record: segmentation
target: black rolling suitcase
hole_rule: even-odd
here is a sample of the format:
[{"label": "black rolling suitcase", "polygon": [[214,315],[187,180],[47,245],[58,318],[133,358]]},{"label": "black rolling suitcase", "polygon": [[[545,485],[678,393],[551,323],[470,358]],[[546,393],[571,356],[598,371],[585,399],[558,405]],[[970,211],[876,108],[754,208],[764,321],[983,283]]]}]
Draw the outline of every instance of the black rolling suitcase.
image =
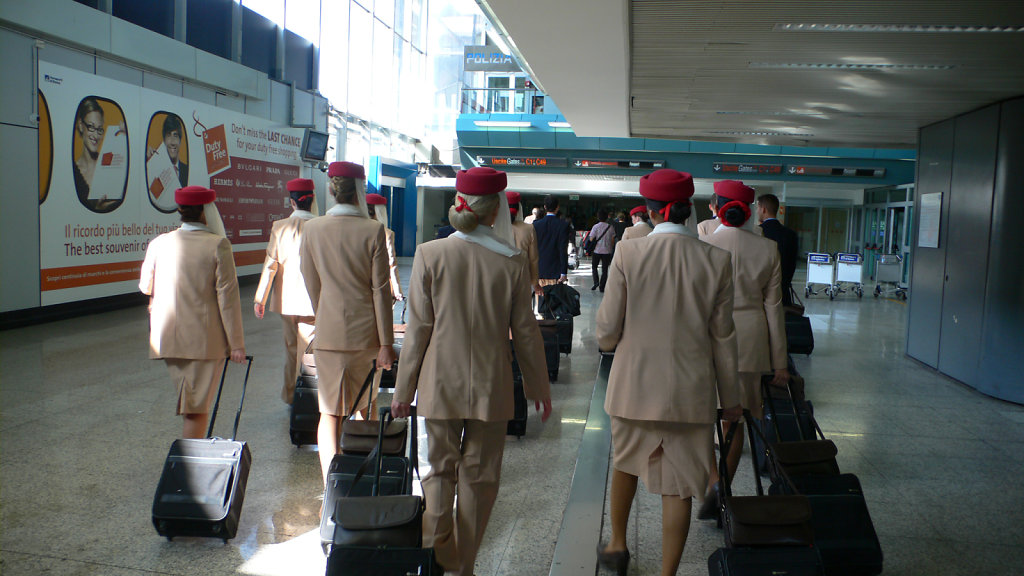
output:
[{"label": "black rolling suitcase", "polygon": [[571,316],[556,319],[557,327],[558,349],[561,354],[571,354],[572,348],[572,343],[574,328],[574,322]]},{"label": "black rolling suitcase", "polygon": [[[812,475],[835,476],[841,474],[836,460],[837,448],[834,443],[826,438],[807,408],[806,420],[800,415],[800,408],[808,403],[795,401],[787,383],[787,389],[790,393],[790,405],[792,417],[802,439],[795,441],[773,441],[770,455],[775,465],[770,468],[773,479],[778,480],[778,470],[784,470],[790,478],[798,476]],[[768,413],[776,427],[783,414],[777,410],[778,400],[772,397],[768,390],[767,379],[762,379],[762,388]],[[781,429],[775,429],[776,436],[782,438]]]},{"label": "black rolling suitcase", "polygon": [[883,568],[883,553],[864,498],[862,494],[836,495],[812,495],[807,496],[811,506],[813,527],[815,536],[815,546],[818,550],[827,576],[873,576],[881,573]]},{"label": "black rolling suitcase", "polygon": [[785,327],[787,342],[788,353],[809,355],[813,352],[814,346],[814,340],[809,318],[806,316],[789,313],[785,313]]},{"label": "black rolling suitcase", "polygon": [[167,456],[154,498],[152,510],[152,521],[159,535],[169,538],[184,536],[222,538],[225,542],[236,535],[251,463],[251,456],[247,443],[235,440],[244,399],[245,391],[253,357],[247,356],[246,372],[231,439],[212,438],[212,435],[228,365],[226,360],[214,407],[205,439],[179,439],[174,441]]},{"label": "black rolling suitcase", "polygon": [[[810,513],[804,498],[798,494],[787,496],[761,496],[763,490],[759,477],[755,477],[758,497],[733,497],[728,486],[728,476],[724,458],[720,456],[719,469],[723,484],[721,499],[721,510],[727,547],[719,549],[708,558],[708,572],[712,576],[820,576],[824,574],[821,559],[816,548],[810,544],[813,538],[809,528]],[[738,425],[733,427],[724,440],[720,420],[716,427],[722,456],[727,453]],[[752,425],[749,412],[744,411],[749,432],[754,438],[760,435]]]},{"label": "black rolling suitcase", "polygon": [[[410,427],[412,436],[409,446],[409,458],[405,460],[410,489],[400,495],[385,495],[382,469],[384,459],[379,456],[379,447],[364,458],[355,479],[357,486],[366,474],[372,470],[371,495],[367,497],[347,495],[336,502],[330,515],[334,521],[326,572],[327,576],[363,576],[370,573],[376,576],[443,576],[443,571],[436,561],[433,549],[421,548],[422,499],[411,496],[411,478],[418,465],[415,408],[413,408]],[[383,406],[380,410],[380,431],[377,438],[380,442],[391,411]],[[375,503],[389,498],[402,500],[402,496],[407,500],[393,506],[376,507]],[[352,544],[353,540],[361,543]]]},{"label": "black rolling suitcase", "polygon": [[[771,443],[788,442],[796,442],[816,439],[813,423],[813,404],[809,401],[804,401],[794,404],[793,398],[796,394],[792,389],[792,382],[789,390],[767,385],[773,376],[767,375],[762,377],[763,395],[766,408],[764,419],[755,419],[754,424]],[[761,475],[768,475],[771,469],[767,460],[765,447],[759,435],[751,439],[756,450],[757,466]],[[801,390],[800,397],[804,396]]]},{"label": "black rolling suitcase", "polygon": [[519,438],[525,435],[526,431],[528,416],[528,405],[523,386],[521,376],[515,375],[513,380],[514,408],[514,415],[512,419],[508,421],[507,430],[507,435],[513,435]]},{"label": "black rolling suitcase", "polygon": [[558,377],[560,360],[558,333],[557,326],[557,320],[538,320],[543,340],[545,359],[550,381],[557,381]]},{"label": "black rolling suitcase", "polygon": [[289,433],[292,444],[296,446],[309,445],[314,445],[318,443],[317,434],[320,415],[318,400],[317,375],[299,374],[290,411],[290,420]]},{"label": "black rolling suitcase", "polygon": [[778,547],[776,548],[720,548],[708,558],[708,571],[710,576],[823,576],[821,559],[816,549],[812,547]]},{"label": "black rolling suitcase", "polygon": [[[333,457],[329,467],[324,496],[324,513],[321,518],[320,533],[322,545],[326,552],[331,542],[335,527],[331,512],[340,498],[351,496],[370,496],[375,483],[373,472],[375,453],[365,454],[348,454],[340,451]],[[382,456],[379,468],[379,477],[375,479],[379,495],[395,495],[410,494],[412,490],[412,463],[416,448],[416,420],[414,415],[411,419],[411,439],[406,438],[411,456]],[[358,408],[362,397],[373,378],[375,370],[371,370],[353,405]],[[383,437],[379,436],[376,444],[378,448]],[[382,419],[381,428],[385,426]]]}]

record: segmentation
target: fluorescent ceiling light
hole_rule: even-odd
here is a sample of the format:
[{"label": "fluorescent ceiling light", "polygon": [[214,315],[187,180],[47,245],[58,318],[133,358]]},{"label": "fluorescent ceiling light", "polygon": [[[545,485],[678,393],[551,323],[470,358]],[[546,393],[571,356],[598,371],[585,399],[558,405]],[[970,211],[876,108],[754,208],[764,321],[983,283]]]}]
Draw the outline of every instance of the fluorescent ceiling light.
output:
[{"label": "fluorescent ceiling light", "polygon": [[483,127],[529,127],[533,125],[528,121],[488,121],[478,120],[473,122],[476,126]]},{"label": "fluorescent ceiling light", "polygon": [[954,65],[889,64],[851,63],[783,63],[761,62],[749,62],[748,67],[754,69],[806,69],[829,70],[900,70],[923,71],[937,71],[954,69]]},{"label": "fluorescent ceiling light", "polygon": [[768,116],[795,116],[818,117],[822,117],[826,115],[823,113],[802,112],[784,111],[717,111],[716,114],[721,115],[745,115]]},{"label": "fluorescent ceiling light", "polygon": [[567,122],[553,121],[549,121],[547,126],[554,128],[571,128],[571,124]]},{"label": "fluorescent ceiling light", "polygon": [[895,33],[1017,33],[1024,32],[1024,26],[980,26],[904,24],[838,24],[816,23],[778,23],[773,26],[774,31],[804,32],[872,32]]},{"label": "fluorescent ceiling light", "polygon": [[792,133],[772,131],[707,131],[711,134],[726,135],[759,136],[779,136],[802,137],[809,137],[814,136],[814,134],[806,133]]}]

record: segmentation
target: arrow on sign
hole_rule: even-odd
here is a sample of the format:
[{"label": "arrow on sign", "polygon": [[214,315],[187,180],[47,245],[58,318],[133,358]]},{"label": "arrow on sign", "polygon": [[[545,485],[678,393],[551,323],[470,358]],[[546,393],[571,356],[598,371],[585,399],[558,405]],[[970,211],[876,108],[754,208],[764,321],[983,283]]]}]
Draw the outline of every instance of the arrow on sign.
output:
[{"label": "arrow on sign", "polygon": [[717,163],[716,162],[713,166],[713,171],[716,172],[720,172],[721,170],[721,164]]},{"label": "arrow on sign", "polygon": [[582,164],[581,161],[578,160],[574,163],[576,167],[581,167]]},{"label": "arrow on sign", "polygon": [[796,172],[796,168],[792,166],[790,168],[789,166],[788,172],[791,174],[795,174]]}]

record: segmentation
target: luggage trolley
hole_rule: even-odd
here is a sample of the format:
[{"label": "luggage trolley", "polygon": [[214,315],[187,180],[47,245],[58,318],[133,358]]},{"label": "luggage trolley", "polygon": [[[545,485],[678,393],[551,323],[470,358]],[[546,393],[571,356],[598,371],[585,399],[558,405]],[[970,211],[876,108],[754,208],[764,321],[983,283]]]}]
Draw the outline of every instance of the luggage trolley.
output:
[{"label": "luggage trolley", "polygon": [[[876,283],[874,294],[876,298],[880,295],[885,294],[891,294],[904,300],[907,299],[906,289],[902,287],[901,283],[902,279],[902,259],[899,255],[893,254],[881,254],[877,256],[875,277]],[[892,285],[892,288],[883,288],[883,285]]]},{"label": "luggage trolley", "polygon": [[862,270],[863,258],[861,254],[851,253],[838,253],[836,259],[836,269],[835,278],[830,296],[831,299],[836,295],[847,291],[844,284],[849,286],[850,291],[856,293],[858,298],[863,297],[862,275]]},{"label": "luggage trolley", "polygon": [[814,285],[825,285],[824,291],[832,298],[832,287],[834,270],[834,266],[832,258],[829,254],[821,253],[808,253],[807,260],[807,279],[805,287],[805,297],[812,295],[816,295],[820,292],[814,290]]}]

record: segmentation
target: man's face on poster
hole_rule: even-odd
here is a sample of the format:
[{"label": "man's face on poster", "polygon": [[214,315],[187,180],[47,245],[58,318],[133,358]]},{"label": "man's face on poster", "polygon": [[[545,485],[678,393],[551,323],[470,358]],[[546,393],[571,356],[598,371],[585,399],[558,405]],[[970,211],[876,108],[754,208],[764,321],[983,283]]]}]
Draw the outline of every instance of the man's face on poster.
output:
[{"label": "man's face on poster", "polygon": [[176,164],[179,159],[179,155],[181,140],[181,135],[179,130],[175,129],[167,133],[164,137],[164,143],[167,151],[168,157],[172,164]]}]

